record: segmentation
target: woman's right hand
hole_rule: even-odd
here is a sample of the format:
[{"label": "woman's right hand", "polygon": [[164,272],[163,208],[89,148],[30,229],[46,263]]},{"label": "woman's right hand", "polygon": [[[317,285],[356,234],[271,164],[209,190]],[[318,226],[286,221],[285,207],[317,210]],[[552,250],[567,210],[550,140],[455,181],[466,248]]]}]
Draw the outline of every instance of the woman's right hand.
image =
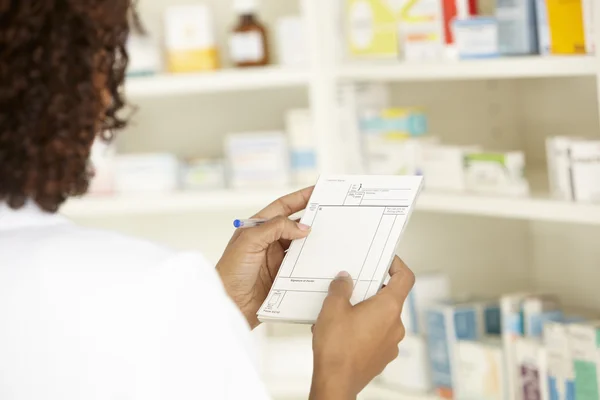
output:
[{"label": "woman's right hand", "polygon": [[401,320],[401,314],[404,303],[415,282],[415,275],[397,256],[393,262],[390,272],[391,278],[389,284],[373,297],[355,306],[350,303],[353,287],[352,278],[346,273],[342,273],[332,282],[321,312],[313,330],[314,370],[310,400],[344,400],[355,399],[368,383],[381,373],[387,365],[398,356],[398,345],[404,338],[405,330]]}]

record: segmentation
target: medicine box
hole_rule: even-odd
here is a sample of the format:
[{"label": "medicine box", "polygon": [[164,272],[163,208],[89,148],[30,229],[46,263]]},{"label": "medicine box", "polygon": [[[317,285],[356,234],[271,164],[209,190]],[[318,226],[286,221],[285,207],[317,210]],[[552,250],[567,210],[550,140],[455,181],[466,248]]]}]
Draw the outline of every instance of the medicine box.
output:
[{"label": "medicine box", "polygon": [[584,54],[586,50],[585,33],[583,19],[583,9],[581,0],[571,0],[567,1],[561,0],[546,0],[551,41],[551,50],[553,54]]},{"label": "medicine box", "polygon": [[599,377],[600,367],[599,362],[600,356],[599,352],[600,342],[600,322],[591,322],[580,324],[572,324],[568,326],[570,340],[570,344],[573,358],[575,374],[575,399],[596,400],[600,399]]},{"label": "medicine box", "polygon": [[429,356],[432,372],[432,380],[435,391],[438,396],[447,399],[453,398],[455,388],[458,382],[458,372],[456,364],[457,356],[457,345],[459,340],[468,340],[472,341],[481,339],[484,335],[484,324],[483,320],[484,310],[481,303],[447,301],[430,307],[427,313],[427,325]]},{"label": "medicine box", "polygon": [[433,145],[423,148],[423,154],[422,167],[423,171],[425,187],[429,190],[466,191],[466,177],[464,165],[466,155],[481,150],[476,146],[461,146]]},{"label": "medicine box", "polygon": [[521,399],[521,395],[518,389],[518,382],[520,382],[520,371],[517,367],[516,348],[516,342],[518,338],[524,337],[524,329],[523,306],[524,302],[533,295],[526,293],[518,293],[503,296],[500,301],[502,317],[502,337],[506,363],[508,395],[510,399]]},{"label": "medicine box", "polygon": [[572,201],[574,198],[572,180],[570,150],[571,143],[573,139],[566,137],[552,137],[547,139],[546,144],[549,184],[552,197],[558,200],[568,201]]},{"label": "medicine box", "polygon": [[428,133],[428,123],[426,115],[422,109],[415,107],[409,107],[407,108],[386,108],[380,111],[373,111],[362,113],[360,123],[361,131],[368,135],[376,135],[392,139],[402,139],[410,137],[419,137]]},{"label": "medicine box", "polygon": [[498,39],[498,25],[496,19],[487,17],[474,17],[466,19],[458,19],[453,22],[457,52],[460,59],[469,59],[492,58],[499,56]]},{"label": "medicine box", "polygon": [[377,175],[423,175],[422,165],[423,151],[429,146],[437,144],[437,138],[432,137],[428,138],[393,138],[376,135],[367,135],[364,139],[368,170],[370,174]]},{"label": "medicine box", "polygon": [[392,361],[383,372],[380,377],[380,381],[387,386],[413,392],[426,393],[432,390],[429,362],[427,348],[427,343],[425,337],[420,335],[407,334],[405,338],[399,345],[399,354],[396,360]]},{"label": "medicine box", "polygon": [[439,273],[430,273],[426,274],[418,275],[415,284],[408,297],[402,312],[402,320],[407,332],[414,334],[427,335],[427,327],[426,314],[429,307],[433,305],[444,301],[450,298],[450,280],[447,274]]},{"label": "medicine box", "polygon": [[538,39],[538,50],[541,55],[549,55],[551,52],[551,40],[549,23],[548,18],[548,12],[546,2],[546,0],[535,0],[536,10],[537,29]]},{"label": "medicine box", "polygon": [[225,168],[223,160],[205,159],[194,159],[186,162],[182,169],[182,180],[181,180],[183,188],[187,190],[208,190],[223,189],[225,186]]},{"label": "medicine box", "polygon": [[546,351],[541,341],[537,339],[525,338],[517,338],[515,344],[515,350],[518,375],[517,392],[521,394],[518,398],[525,400],[544,400],[548,399],[547,386],[547,362]]},{"label": "medicine box", "polygon": [[116,157],[115,164],[115,187],[117,192],[122,193],[156,193],[171,192],[179,189],[180,163],[176,156],[166,153],[155,153],[151,154],[127,155],[120,155]]},{"label": "medicine box", "polygon": [[507,399],[505,386],[504,357],[502,345],[500,338],[487,338],[481,341],[459,341],[457,348],[457,368],[459,377],[455,397],[458,400],[503,400]]},{"label": "medicine box", "polygon": [[153,75],[161,71],[162,67],[162,61],[158,44],[150,37],[139,35],[130,35],[127,42],[127,49],[129,58],[127,68],[127,76],[144,76]]},{"label": "medicine box", "polygon": [[378,83],[347,83],[338,85],[338,100],[340,104],[337,120],[339,124],[340,139],[344,144],[344,148],[338,152],[339,163],[342,168],[349,173],[356,174],[364,174],[367,170],[367,164],[366,155],[364,151],[363,134],[360,124],[361,119],[366,115],[377,115],[381,109],[389,106],[391,93],[389,85]]},{"label": "medicine box", "polygon": [[570,344],[568,324],[560,322],[548,322],[544,324],[544,344],[547,354],[547,368],[548,372],[547,380],[549,400],[575,400],[575,380],[574,363]]},{"label": "medicine box", "polygon": [[347,25],[350,55],[358,57],[370,57],[397,58],[399,54],[399,40],[398,28],[399,16],[391,6],[389,1],[383,0],[346,0],[347,8]]},{"label": "medicine box", "polygon": [[468,19],[477,15],[477,0],[441,0],[443,9],[444,35],[446,50],[445,48],[446,57],[451,59],[456,58],[457,54],[455,33],[453,25],[453,22],[458,19]]},{"label": "medicine box", "polygon": [[496,16],[498,24],[499,52],[504,55],[523,55],[536,53],[538,49],[535,7],[535,0],[496,0]]},{"label": "medicine box", "polygon": [[579,202],[596,202],[600,201],[600,141],[581,140],[571,142],[570,146],[571,170],[573,194],[574,199]]},{"label": "medicine box", "polygon": [[299,16],[291,16],[279,19],[277,23],[277,34],[279,61],[280,65],[290,67],[301,67],[308,65],[308,55],[306,39],[305,23],[303,18]]},{"label": "medicine box", "polygon": [[289,143],[292,180],[294,185],[311,185],[318,180],[319,172],[317,159],[316,142],[312,117],[309,109],[297,109],[286,112],[286,129]]},{"label": "medicine box", "polygon": [[466,155],[465,160],[465,169],[467,190],[484,194],[504,195],[511,196],[527,196],[529,193],[529,186],[527,181],[524,176],[525,160],[525,155],[521,152],[510,152],[506,153],[496,152],[474,152]]},{"label": "medicine box", "polygon": [[555,296],[545,295],[541,295],[528,298],[523,302],[524,336],[530,338],[541,339],[543,335],[543,327],[546,322],[551,321],[559,321],[563,320],[563,313],[558,300]]},{"label": "medicine box", "polygon": [[173,73],[182,72],[205,71],[215,70],[219,68],[219,60],[214,30],[213,17],[210,8],[204,4],[195,4],[191,5],[183,5],[169,6],[165,13],[165,35],[168,70]]},{"label": "medicine box", "polygon": [[407,2],[401,11],[400,26],[401,50],[406,61],[416,61],[416,62],[441,60],[444,56],[444,16],[442,4],[440,0],[419,0]]},{"label": "medicine box", "polygon": [[290,184],[290,168],[288,144],[285,134],[275,131],[270,132],[240,133],[227,135],[225,142],[225,151],[227,159],[230,186],[235,189],[240,189],[262,187],[280,187]]}]

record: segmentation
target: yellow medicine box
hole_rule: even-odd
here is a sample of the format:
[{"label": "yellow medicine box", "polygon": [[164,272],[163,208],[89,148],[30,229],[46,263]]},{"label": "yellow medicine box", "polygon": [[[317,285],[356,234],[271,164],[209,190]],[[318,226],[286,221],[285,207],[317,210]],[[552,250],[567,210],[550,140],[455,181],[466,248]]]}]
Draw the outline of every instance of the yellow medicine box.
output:
[{"label": "yellow medicine box", "polygon": [[548,19],[551,41],[551,53],[556,54],[586,54],[586,48],[583,15],[582,0],[546,0],[547,5]]},{"label": "yellow medicine box", "polygon": [[392,7],[389,1],[383,0],[347,0],[347,20],[349,48],[351,55],[361,57],[398,57],[399,53],[399,24],[400,16],[399,12]]},{"label": "yellow medicine box", "polygon": [[168,71],[173,73],[184,72],[211,71],[219,68],[218,51],[216,45],[212,15],[207,5],[191,5],[171,6],[167,8],[165,22],[165,31]]}]

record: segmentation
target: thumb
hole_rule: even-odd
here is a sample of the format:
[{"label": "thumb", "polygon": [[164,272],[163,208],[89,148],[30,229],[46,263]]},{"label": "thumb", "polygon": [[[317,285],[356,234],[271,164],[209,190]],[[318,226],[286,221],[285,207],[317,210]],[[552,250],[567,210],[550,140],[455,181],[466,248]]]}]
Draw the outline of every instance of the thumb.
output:
[{"label": "thumb", "polygon": [[337,297],[349,301],[352,295],[353,289],[353,280],[348,272],[343,271],[339,273],[330,285],[329,290],[329,297]]},{"label": "thumb", "polygon": [[246,230],[244,233],[247,238],[264,246],[267,246],[281,239],[292,240],[304,238],[310,233],[310,227],[291,220],[288,218],[281,216],[271,220],[260,226]]}]

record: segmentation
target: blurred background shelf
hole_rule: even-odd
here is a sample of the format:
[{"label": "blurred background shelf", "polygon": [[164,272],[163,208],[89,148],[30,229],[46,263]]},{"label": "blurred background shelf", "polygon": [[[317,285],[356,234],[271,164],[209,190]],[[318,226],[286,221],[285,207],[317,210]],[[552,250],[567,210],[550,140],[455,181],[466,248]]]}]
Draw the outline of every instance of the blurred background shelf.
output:
[{"label": "blurred background shelf", "polygon": [[[123,195],[111,197],[92,197],[70,201],[63,210],[65,215],[76,218],[82,217],[91,218],[113,216],[127,216],[157,214],[181,214],[233,210],[260,209],[280,197],[298,188],[286,188],[251,191],[240,191],[226,190],[210,192],[185,192],[170,194],[136,195]],[[539,221],[572,223],[590,225],[600,225],[600,206],[558,201],[542,197],[519,198],[431,192],[424,192],[419,199],[418,211],[452,214]]]},{"label": "blurred background shelf", "polygon": [[452,61],[425,63],[399,63],[355,62],[343,65],[337,71],[338,78],[344,80],[379,81],[411,81],[454,80],[501,79],[563,77],[596,76],[596,58],[592,56],[576,56],[552,57],[530,56],[528,57],[515,57],[484,60]]},{"label": "blurred background shelf", "polygon": [[202,192],[187,192],[143,195],[124,195],[101,197],[89,197],[81,199],[72,200],[63,208],[62,213],[73,218],[90,218],[114,216],[124,216],[172,214],[181,214],[193,212],[209,212],[217,211],[254,209],[258,211],[280,197],[297,190],[293,188],[275,189],[260,191],[229,190]]},{"label": "blurred background shelf", "polygon": [[213,72],[182,74],[166,74],[128,78],[126,92],[130,97],[175,95],[198,93],[235,92],[275,88],[300,87],[309,84],[309,73],[300,69],[276,67],[261,67],[252,69],[225,70]]},{"label": "blurred background shelf", "polygon": [[425,193],[420,196],[417,210],[450,214],[469,215],[522,220],[571,223],[591,225],[600,225],[600,206],[552,200],[544,197],[518,198],[487,196],[464,194]]}]

